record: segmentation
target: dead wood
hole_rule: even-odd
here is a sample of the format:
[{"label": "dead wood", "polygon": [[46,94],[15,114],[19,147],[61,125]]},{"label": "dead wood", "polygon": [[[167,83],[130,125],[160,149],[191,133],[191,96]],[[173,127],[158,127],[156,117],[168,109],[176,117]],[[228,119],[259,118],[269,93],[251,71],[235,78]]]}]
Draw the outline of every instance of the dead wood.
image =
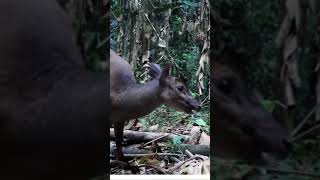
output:
[{"label": "dead wood", "polygon": [[183,144],[179,144],[181,145],[177,145],[175,148],[176,151],[180,151],[185,152],[187,150],[193,154],[200,154],[205,156],[209,156],[210,154],[210,146],[208,145],[197,145]]},{"label": "dead wood", "polygon": [[[124,132],[123,133],[128,142],[148,142],[153,140],[159,138],[159,142],[160,141],[165,141],[169,139],[173,139],[179,136],[183,138],[184,141],[188,141],[190,138],[190,136],[184,135],[177,135],[169,133],[151,132],[134,131],[130,130],[124,130]],[[110,137],[115,139],[114,130],[112,127],[110,130]],[[167,137],[161,138],[159,137],[162,137],[165,136]]]},{"label": "dead wood", "polygon": [[[153,151],[145,149],[140,149],[136,147],[123,147],[122,151],[123,151],[124,154],[146,154],[153,153]],[[115,152],[116,147],[111,145],[110,146],[110,154],[114,154]]]}]

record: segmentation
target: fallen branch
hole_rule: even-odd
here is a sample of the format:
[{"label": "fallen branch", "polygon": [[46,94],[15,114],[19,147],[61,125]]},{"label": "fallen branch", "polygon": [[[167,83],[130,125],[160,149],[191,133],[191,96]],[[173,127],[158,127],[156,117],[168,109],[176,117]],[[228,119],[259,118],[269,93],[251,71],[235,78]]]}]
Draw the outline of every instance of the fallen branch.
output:
[{"label": "fallen branch", "polygon": [[175,146],[174,150],[179,151],[185,152],[187,150],[193,154],[200,154],[205,156],[209,156],[210,154],[210,146],[208,145],[199,145],[183,144],[179,144],[181,145],[176,145],[176,148]]},{"label": "fallen branch", "polygon": [[142,147],[148,146],[147,145],[159,140],[165,138],[169,136],[171,134],[167,134],[165,135],[164,135],[155,139],[148,142],[142,145]]},{"label": "fallen branch", "polygon": [[[183,137],[182,138],[186,141],[190,140],[190,136],[182,135],[175,135],[171,133],[167,133],[149,132],[136,131],[128,130],[124,130],[123,132],[123,136],[129,140],[131,141],[138,142],[148,142],[159,138],[159,140],[164,141],[171,139],[177,138],[177,136]],[[115,138],[114,131],[114,130],[112,127],[110,130],[110,137]],[[162,137],[165,136],[167,137]],[[160,138],[161,137],[163,138]]]},{"label": "fallen branch", "polygon": [[[123,147],[122,150],[123,153],[126,154],[147,154],[155,152],[153,151],[144,149],[140,149],[135,147],[136,148],[132,147]],[[110,154],[114,154],[116,149],[116,147],[114,146],[110,146]]]},{"label": "fallen branch", "polygon": [[177,158],[173,156],[171,156],[170,159],[176,163],[180,163],[181,161]]},{"label": "fallen branch", "polygon": [[182,154],[172,153],[151,153],[149,154],[124,154],[125,157],[134,158],[136,158],[148,156],[182,156]]},{"label": "fallen branch", "polygon": [[138,166],[139,168],[144,167],[149,167],[155,169],[161,173],[162,174],[167,174],[165,171],[155,166],[147,164],[142,164]]},{"label": "fallen branch", "polygon": [[190,158],[195,156],[188,150],[185,150],[186,155]]},{"label": "fallen branch", "polygon": [[199,158],[197,159],[201,159],[203,162],[204,160],[202,157],[198,156],[194,156],[190,158],[181,163],[176,166],[172,168],[168,171],[168,174],[172,174],[175,170],[179,169],[181,166],[190,161]]}]

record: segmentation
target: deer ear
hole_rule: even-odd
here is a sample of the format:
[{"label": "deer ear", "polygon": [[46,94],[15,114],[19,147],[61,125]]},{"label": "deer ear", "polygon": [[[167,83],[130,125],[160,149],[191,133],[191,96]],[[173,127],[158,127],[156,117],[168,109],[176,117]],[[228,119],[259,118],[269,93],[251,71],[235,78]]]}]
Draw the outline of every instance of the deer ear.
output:
[{"label": "deer ear", "polygon": [[172,68],[171,64],[167,64],[163,70],[160,77],[160,82],[165,82],[165,80],[168,79],[166,78],[170,76],[171,66]]},{"label": "deer ear", "polygon": [[162,70],[159,64],[151,63],[150,62],[149,69],[149,75],[150,75],[152,79],[156,79],[160,77],[162,73]]},{"label": "deer ear", "polygon": [[169,76],[172,68],[172,65],[170,64],[166,64],[164,69],[162,73],[162,75]]}]

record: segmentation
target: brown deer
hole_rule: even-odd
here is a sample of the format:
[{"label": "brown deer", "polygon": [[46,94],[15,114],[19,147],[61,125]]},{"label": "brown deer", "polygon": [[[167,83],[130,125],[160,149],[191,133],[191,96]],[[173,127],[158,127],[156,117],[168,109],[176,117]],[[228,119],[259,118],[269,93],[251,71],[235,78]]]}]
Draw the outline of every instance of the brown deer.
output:
[{"label": "brown deer", "polygon": [[194,110],[200,110],[200,103],[194,98],[184,84],[177,78],[169,76],[170,66],[168,66],[162,71],[159,66],[155,64],[151,64],[150,69],[150,75],[154,79],[143,85],[137,83],[134,77],[132,67],[121,57],[111,50],[110,51],[110,84],[112,113],[111,114],[111,120],[114,126],[116,141],[116,158],[122,160],[124,159],[122,151],[122,143],[124,123],[129,120],[141,117],[148,114],[161,105],[164,104],[179,111],[190,113]]},{"label": "brown deer", "polygon": [[287,131],[273,118],[272,114],[264,110],[261,106],[253,90],[248,87],[248,83],[244,80],[243,73],[239,69],[239,62],[243,58],[245,58],[243,54],[225,50],[220,56],[215,58],[211,66],[211,94],[213,101],[213,112],[211,117],[213,120],[212,127],[213,125],[213,151],[215,155],[225,157],[247,160],[250,162],[257,162],[262,159],[262,153],[269,153],[277,155],[279,157],[285,157],[288,152],[288,148],[289,144],[287,139],[288,135]]},{"label": "brown deer", "polygon": [[83,60],[73,38],[74,34],[71,22],[55,0],[0,0],[0,7],[0,69],[0,141],[1,145],[0,152],[0,179],[88,179],[106,173],[105,141],[108,121],[110,112],[109,99],[108,74],[101,72],[93,72],[86,70]]}]

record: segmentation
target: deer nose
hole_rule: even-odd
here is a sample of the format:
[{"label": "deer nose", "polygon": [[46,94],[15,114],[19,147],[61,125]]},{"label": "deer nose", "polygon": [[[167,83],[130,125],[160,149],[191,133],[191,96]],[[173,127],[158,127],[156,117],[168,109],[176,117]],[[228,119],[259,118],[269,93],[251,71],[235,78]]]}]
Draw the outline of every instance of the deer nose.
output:
[{"label": "deer nose", "polygon": [[199,111],[201,108],[201,104],[196,101],[197,102],[190,101],[186,101],[186,104],[192,108],[194,110]]}]

